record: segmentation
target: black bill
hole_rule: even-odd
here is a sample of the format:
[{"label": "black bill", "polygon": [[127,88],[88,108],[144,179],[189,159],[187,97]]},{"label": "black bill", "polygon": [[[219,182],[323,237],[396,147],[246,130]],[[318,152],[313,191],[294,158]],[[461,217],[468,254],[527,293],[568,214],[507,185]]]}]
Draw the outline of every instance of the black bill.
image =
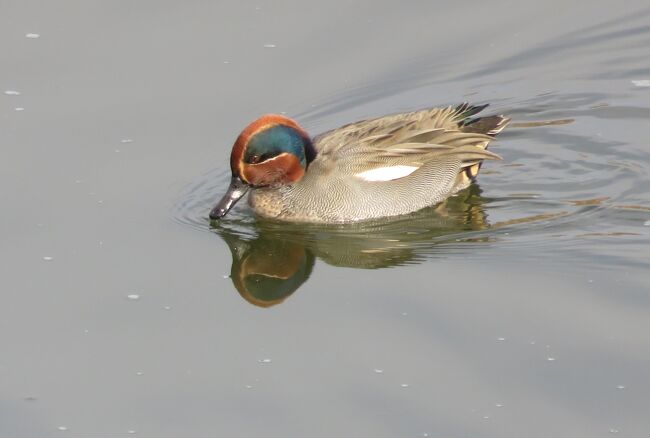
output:
[{"label": "black bill", "polygon": [[229,211],[247,192],[249,188],[239,177],[233,176],[227,192],[211,211],[209,215],[211,220],[215,220],[220,219],[226,215]]}]

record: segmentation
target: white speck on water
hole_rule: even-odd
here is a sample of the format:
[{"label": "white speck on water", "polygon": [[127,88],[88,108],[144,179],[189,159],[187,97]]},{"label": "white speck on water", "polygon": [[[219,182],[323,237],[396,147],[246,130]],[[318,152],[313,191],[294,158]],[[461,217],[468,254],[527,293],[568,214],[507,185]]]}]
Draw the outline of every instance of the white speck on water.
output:
[{"label": "white speck on water", "polygon": [[619,432],[619,430],[614,428],[610,428],[609,431],[609,433],[614,434],[620,433]]},{"label": "white speck on water", "polygon": [[228,60],[225,60],[224,59],[223,64],[229,64],[232,62]]},{"label": "white speck on water", "polygon": [[49,256],[44,256],[43,259],[45,261],[52,261],[53,259],[53,257]]},{"label": "white speck on water", "polygon": [[406,312],[402,312],[401,314],[402,316],[406,316],[409,314]]},{"label": "white speck on water", "polygon": [[482,418],[486,420],[490,418],[490,417],[486,415],[482,417]]},{"label": "white speck on water", "polygon": [[616,388],[620,390],[626,389],[627,388],[623,385],[617,385]]},{"label": "white speck on water", "polygon": [[404,388],[408,388],[410,385],[407,383],[403,383],[399,385],[401,386],[400,387]]},{"label": "white speck on water", "polygon": [[429,437],[429,433],[426,433],[426,432],[421,435],[424,437]]},{"label": "white speck on water", "polygon": [[501,337],[497,338],[497,341],[504,341],[507,339],[504,337]]},{"label": "white speck on water", "polygon": [[78,180],[73,181],[76,183],[74,184],[78,184],[82,183],[82,180],[76,179]]},{"label": "white speck on water", "polygon": [[500,403],[498,403],[494,405],[498,408],[502,408],[504,405]]},{"label": "white speck on water", "polygon": [[144,375],[144,372],[140,371],[137,371],[136,374],[138,376],[140,376]]},{"label": "white speck on water", "polygon": [[119,149],[115,149],[115,152],[118,153],[121,151]]},{"label": "white speck on water", "polygon": [[593,279],[589,279],[588,282],[588,283],[592,283],[595,281]]},{"label": "white speck on water", "polygon": [[13,90],[7,90],[3,92],[5,93],[3,94],[11,96],[17,96],[21,94],[19,91]]},{"label": "white speck on water", "polygon": [[26,38],[31,39],[36,39],[40,38],[40,34],[34,33],[27,33],[25,36]]},{"label": "white speck on water", "polygon": [[245,388],[247,389],[251,389],[254,387],[251,385],[245,385]]},{"label": "white speck on water", "polygon": [[530,345],[535,345],[536,343],[536,341],[530,341]]},{"label": "white speck on water", "polygon": [[222,276],[225,280],[226,279],[230,278],[230,275],[229,274],[225,274]]},{"label": "white speck on water", "polygon": [[646,220],[648,221],[645,221],[643,225],[646,226],[650,226],[650,220]]},{"label": "white speck on water", "polygon": [[373,370],[375,372],[373,373],[381,374],[385,371],[382,369],[377,369],[377,368]]},{"label": "white speck on water", "polygon": [[41,223],[40,223],[39,222],[36,226],[40,228],[41,228],[45,225]]},{"label": "white speck on water", "polygon": [[97,203],[99,204],[103,204],[103,200],[98,200]]},{"label": "white speck on water", "polygon": [[140,295],[138,294],[129,294],[128,296],[127,294],[127,299],[134,301],[140,299]]},{"label": "white speck on water", "polygon": [[88,329],[84,329],[84,333],[87,334],[89,333],[89,330]]},{"label": "white speck on water", "polygon": [[263,364],[269,364],[273,361],[269,358],[263,358],[265,359],[260,359],[259,358],[258,363]]},{"label": "white speck on water", "polygon": [[136,431],[134,430],[128,430],[127,433],[130,434],[136,434]]},{"label": "white speck on water", "polygon": [[554,357],[547,357],[547,361],[554,361],[557,359]]},{"label": "white speck on water", "polygon": [[276,44],[264,44],[263,47],[266,48],[275,48],[277,47]]},{"label": "white speck on water", "polygon": [[67,431],[68,429],[68,427],[64,426],[59,426],[58,425],[57,430],[62,431]]},{"label": "white speck on water", "polygon": [[13,109],[16,111],[19,112],[26,110],[25,109],[24,107],[17,107]]},{"label": "white speck on water", "polygon": [[98,242],[100,246],[103,246],[104,242],[102,241],[100,241]]},{"label": "white speck on water", "polygon": [[170,306],[164,306],[163,309],[167,311],[173,310],[172,309],[172,307]]},{"label": "white speck on water", "polygon": [[122,139],[120,142],[124,144],[130,143],[134,142],[134,140],[130,138],[124,138],[126,139]]},{"label": "white speck on water", "polygon": [[646,80],[648,79],[644,80],[631,80],[632,84],[638,87],[650,87],[650,80]]}]

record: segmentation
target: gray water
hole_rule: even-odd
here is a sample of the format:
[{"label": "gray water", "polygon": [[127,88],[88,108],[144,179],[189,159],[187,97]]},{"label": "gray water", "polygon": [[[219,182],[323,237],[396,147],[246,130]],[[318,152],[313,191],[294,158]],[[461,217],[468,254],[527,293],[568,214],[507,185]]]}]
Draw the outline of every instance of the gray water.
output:
[{"label": "gray water", "polygon": [[[0,203],[2,285],[0,298],[0,437],[467,437],[647,437],[650,431],[650,8],[646,0],[573,2],[350,2],[60,1],[0,1]],[[224,223],[209,225],[207,213],[229,182],[228,155],[234,138],[247,123],[265,112],[285,112],[314,134],[366,117],[462,102],[492,103],[486,112],[508,114],[514,121],[492,147],[504,160],[485,164],[478,184],[443,205],[396,220],[342,227],[298,227],[260,221],[242,202]]]}]

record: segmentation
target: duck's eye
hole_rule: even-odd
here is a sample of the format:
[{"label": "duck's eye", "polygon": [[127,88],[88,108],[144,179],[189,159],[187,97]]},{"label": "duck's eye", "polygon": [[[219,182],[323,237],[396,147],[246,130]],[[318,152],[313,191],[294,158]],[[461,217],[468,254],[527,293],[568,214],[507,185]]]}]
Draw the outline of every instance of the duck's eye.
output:
[{"label": "duck's eye", "polygon": [[256,155],[252,155],[247,158],[247,163],[250,164],[257,164],[259,163],[267,160],[274,157],[274,155],[270,153],[265,153],[261,155],[254,154]]},{"label": "duck's eye", "polygon": [[253,155],[248,157],[248,163],[252,164],[256,164],[260,162],[261,160],[261,156],[259,155]]}]

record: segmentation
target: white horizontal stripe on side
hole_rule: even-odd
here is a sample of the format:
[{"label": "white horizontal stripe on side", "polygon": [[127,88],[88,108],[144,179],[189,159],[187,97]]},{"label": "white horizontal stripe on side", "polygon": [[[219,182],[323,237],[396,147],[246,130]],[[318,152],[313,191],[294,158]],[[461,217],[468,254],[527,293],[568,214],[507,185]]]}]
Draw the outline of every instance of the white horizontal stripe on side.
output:
[{"label": "white horizontal stripe on side", "polygon": [[373,182],[378,181],[388,181],[402,178],[409,175],[419,168],[415,166],[398,165],[394,166],[377,168],[355,174],[355,177],[359,178],[365,181],[369,181]]}]

